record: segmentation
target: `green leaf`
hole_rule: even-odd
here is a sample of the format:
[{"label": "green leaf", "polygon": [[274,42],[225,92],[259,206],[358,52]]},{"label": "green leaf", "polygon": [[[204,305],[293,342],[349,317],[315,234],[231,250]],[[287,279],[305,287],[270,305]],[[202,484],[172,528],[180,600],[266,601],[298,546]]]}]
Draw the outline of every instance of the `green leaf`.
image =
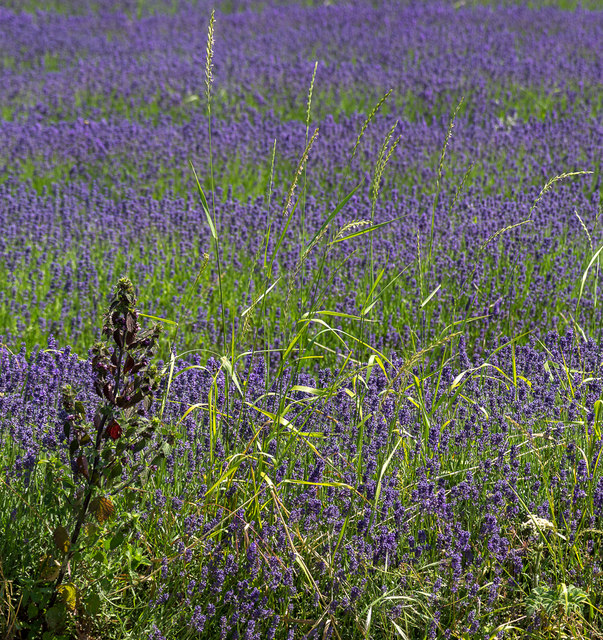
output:
[{"label": "green leaf", "polygon": [[61,479],[61,481],[62,485],[65,490],[69,491],[75,488],[75,485],[73,481],[70,476],[66,476]]},{"label": "green leaf", "polygon": [[160,453],[153,458],[150,466],[159,466],[159,465],[164,458],[164,456]]},{"label": "green leaf", "polygon": [[[58,631],[60,627],[64,624],[65,618],[65,608],[59,605],[55,605],[46,612],[45,618],[49,628],[53,631]],[[51,634],[50,637],[54,638],[55,636]]]},{"label": "green leaf", "polygon": [[97,534],[98,530],[98,526],[96,525],[92,522],[89,522],[85,524],[83,528],[86,535],[89,539],[92,539]]},{"label": "green leaf", "polygon": [[144,439],[137,441],[132,450],[133,454],[141,451],[146,447],[147,443]]},{"label": "green leaf", "polygon": [[123,543],[125,537],[123,533],[124,532],[119,531],[118,533],[114,535],[110,542],[110,550],[114,550],[115,549]]},{"label": "green leaf", "polygon": [[117,462],[115,465],[111,470],[109,474],[109,479],[112,480],[116,478],[120,477],[123,471],[123,467],[121,463]]},{"label": "green leaf", "polygon": [[101,602],[99,597],[97,593],[91,592],[87,597],[85,602],[86,604],[86,608],[87,612],[91,615],[96,615],[100,609]]}]

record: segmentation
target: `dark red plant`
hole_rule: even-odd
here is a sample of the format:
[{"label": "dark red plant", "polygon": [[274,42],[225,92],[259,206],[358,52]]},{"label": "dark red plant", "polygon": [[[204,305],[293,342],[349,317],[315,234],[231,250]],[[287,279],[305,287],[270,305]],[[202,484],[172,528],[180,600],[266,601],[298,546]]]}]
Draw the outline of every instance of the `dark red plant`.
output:
[{"label": "dark red plant", "polygon": [[133,286],[127,278],[121,278],[118,283],[104,320],[103,333],[109,341],[96,343],[91,351],[92,366],[96,375],[95,390],[101,400],[91,424],[87,421],[86,407],[76,397],[74,390],[68,385],[63,388],[62,404],[66,415],[63,425],[64,434],[67,438],[74,476],[78,485],[73,502],[79,511],[70,537],[63,525],[57,528],[54,538],[64,555],[62,564],[47,608],[51,608],[56,600],[71,557],[75,553],[81,529],[88,514],[92,513],[100,523],[113,516],[114,507],[109,495],[116,493],[127,483],[117,486],[117,480],[122,481],[124,465],[129,454],[143,451],[159,424],[159,420],[146,416],[160,383],[161,374],[152,360],[160,333],[160,327],[154,324],[150,329],[142,330],[139,325]]}]

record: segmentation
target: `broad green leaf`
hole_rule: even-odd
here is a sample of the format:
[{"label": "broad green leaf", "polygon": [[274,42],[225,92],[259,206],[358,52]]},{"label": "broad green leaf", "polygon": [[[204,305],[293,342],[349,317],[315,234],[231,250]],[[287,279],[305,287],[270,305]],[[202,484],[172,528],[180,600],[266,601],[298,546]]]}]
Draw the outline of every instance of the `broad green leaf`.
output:
[{"label": "broad green leaf", "polygon": [[55,605],[48,609],[45,615],[45,619],[48,626],[51,631],[49,632],[45,632],[43,638],[56,638],[56,634],[54,632],[64,625],[65,617],[65,608],[60,605]]},{"label": "broad green leaf", "polygon": [[83,528],[84,530],[85,535],[90,538],[94,537],[97,533],[99,529],[97,525],[92,522],[87,522],[89,523],[85,523]]},{"label": "broad green leaf", "polygon": [[97,614],[100,609],[101,603],[100,598],[96,592],[90,592],[86,599],[86,609],[89,614],[93,616]]},{"label": "broad green leaf", "polygon": [[[132,450],[133,454],[141,451],[146,447],[147,443],[144,439],[140,439],[133,447]],[[112,476],[116,477],[119,475],[121,475],[121,471],[116,471],[117,467],[112,471]]]},{"label": "broad green leaf", "polygon": [[110,543],[110,550],[114,550],[115,549],[123,543],[125,537],[123,532],[119,531],[111,538]]}]

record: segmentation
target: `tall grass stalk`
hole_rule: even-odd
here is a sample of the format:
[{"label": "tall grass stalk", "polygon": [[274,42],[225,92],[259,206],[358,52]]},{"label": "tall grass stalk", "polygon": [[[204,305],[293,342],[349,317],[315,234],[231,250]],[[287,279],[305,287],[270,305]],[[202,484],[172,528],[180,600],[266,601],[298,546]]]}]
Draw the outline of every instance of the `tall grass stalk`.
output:
[{"label": "tall grass stalk", "polygon": [[[218,275],[218,283],[220,300],[222,333],[222,351],[225,355],[227,346],[227,337],[221,261],[220,252],[220,247],[217,230],[218,226],[216,219],[216,211],[213,162],[212,141],[212,126],[211,122],[212,118],[211,106],[212,102],[211,90],[213,82],[213,62],[215,19],[215,10],[212,10],[208,28],[206,51],[205,80],[208,128],[209,164],[209,176],[212,201],[212,232]],[[203,202],[205,199],[198,178],[195,173],[198,188]],[[207,204],[204,205],[207,214]]]},{"label": "tall grass stalk", "polygon": [[448,145],[451,138],[456,118],[465,98],[462,96],[451,117],[442,149],[438,164],[435,195],[433,200],[432,209],[431,224],[429,240],[429,249],[426,264],[427,269],[431,268],[435,227],[435,215],[440,196],[442,175],[445,156]]},{"label": "tall grass stalk", "polygon": [[351,169],[351,165],[356,155],[357,150],[364,135],[368,127],[386,101],[392,93],[393,89],[389,89],[382,97],[373,108],[366,119],[363,123],[350,153],[344,174],[344,179],[342,182],[343,185],[349,175]]},{"label": "tall grass stalk", "polygon": [[[318,65],[318,61],[315,61],[309,88],[307,101],[306,116],[305,143],[307,147],[309,138],[312,98]],[[304,176],[303,187],[301,196],[303,200],[301,208],[301,244],[303,247],[306,243],[306,202],[307,180],[307,166],[304,166]]]}]

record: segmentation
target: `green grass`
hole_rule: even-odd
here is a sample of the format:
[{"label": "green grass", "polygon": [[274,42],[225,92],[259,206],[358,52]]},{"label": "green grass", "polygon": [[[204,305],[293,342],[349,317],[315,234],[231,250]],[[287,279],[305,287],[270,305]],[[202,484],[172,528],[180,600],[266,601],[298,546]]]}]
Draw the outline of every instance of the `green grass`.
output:
[{"label": "green grass", "polygon": [[[117,90],[108,96],[78,89],[67,101],[59,99],[56,105],[58,115],[49,114],[48,122],[62,122],[95,112],[97,118],[124,118],[132,121],[145,120],[155,124],[165,117],[176,124],[194,121],[203,116],[203,107],[196,94],[186,95],[158,92],[153,95],[129,95],[127,100]],[[571,114],[573,110],[583,112],[582,102],[588,103],[590,115],[596,117],[603,105],[600,91],[595,87],[580,90],[580,99],[573,105],[568,104],[567,92],[548,87],[526,86],[512,84],[499,87],[499,93],[494,92],[492,98],[499,103],[499,117],[504,118],[510,114],[519,121],[527,121],[531,118],[544,119],[553,112]],[[260,85],[243,97],[230,93],[228,88],[216,88],[216,106],[213,115],[218,118],[239,118],[242,112],[251,109],[262,115],[270,110],[282,121],[305,121],[306,111],[305,95],[288,95],[286,85],[280,92],[262,96],[262,102],[258,101],[255,92],[263,93]],[[382,110],[385,115],[395,112],[395,116],[411,122],[421,121],[427,113],[437,119],[446,118],[461,96],[466,97],[464,112],[469,121],[480,121],[484,114],[475,105],[479,102],[466,87],[435,95],[429,101],[411,91],[396,92]],[[368,111],[390,87],[368,86],[360,81],[356,86],[348,87],[343,91],[335,87],[315,87],[313,114],[315,122],[331,114],[337,122],[344,117]],[[20,106],[2,105],[2,118],[8,121],[18,118],[23,106],[36,104],[37,100],[22,95]],[[60,65],[64,68],[65,61],[46,56],[42,66],[47,72]],[[4,60],[4,66],[16,69],[14,60]],[[573,91],[571,84],[566,90]]]}]

